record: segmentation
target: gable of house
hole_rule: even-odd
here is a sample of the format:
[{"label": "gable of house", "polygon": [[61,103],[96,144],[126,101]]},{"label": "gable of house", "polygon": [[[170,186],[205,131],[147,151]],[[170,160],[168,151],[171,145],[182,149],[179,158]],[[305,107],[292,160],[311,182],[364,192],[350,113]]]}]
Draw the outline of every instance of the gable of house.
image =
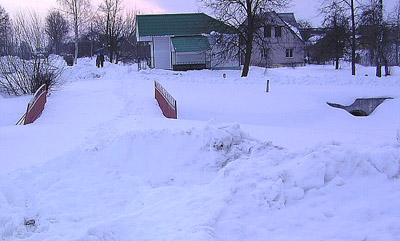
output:
[{"label": "gable of house", "polygon": [[293,13],[277,13],[273,11],[271,12],[265,12],[257,15],[258,20],[258,24],[257,28],[258,34],[262,38],[256,38],[253,48],[253,52],[251,64],[261,66],[265,66],[269,67],[302,65],[304,61],[304,52],[305,44],[299,30],[299,26],[295,18]]}]

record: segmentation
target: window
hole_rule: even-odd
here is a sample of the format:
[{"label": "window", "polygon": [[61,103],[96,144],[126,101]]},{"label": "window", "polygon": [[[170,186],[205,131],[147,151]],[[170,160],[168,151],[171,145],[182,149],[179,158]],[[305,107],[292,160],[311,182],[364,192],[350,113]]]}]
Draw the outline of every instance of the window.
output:
[{"label": "window", "polygon": [[293,48],[289,48],[291,49],[286,49],[286,58],[293,58]]},{"label": "window", "polygon": [[276,27],[275,28],[275,37],[281,37],[282,35],[282,27],[280,26]]},{"label": "window", "polygon": [[271,26],[270,25],[266,25],[265,27],[264,25],[264,37],[267,38],[267,37],[270,38],[271,36]]},{"label": "window", "polygon": [[261,52],[261,57],[264,58],[268,58],[269,49],[262,49]]}]

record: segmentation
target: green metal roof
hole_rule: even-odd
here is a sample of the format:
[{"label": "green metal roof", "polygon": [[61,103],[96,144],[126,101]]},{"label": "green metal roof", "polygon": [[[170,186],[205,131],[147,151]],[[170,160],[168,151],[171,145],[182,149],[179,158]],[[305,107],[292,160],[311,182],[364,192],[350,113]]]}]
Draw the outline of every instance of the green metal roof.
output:
[{"label": "green metal roof", "polygon": [[183,37],[175,37],[171,38],[174,49],[177,52],[196,52],[203,51],[211,49],[210,45],[208,41],[207,37],[201,36],[187,36]]},{"label": "green metal roof", "polygon": [[221,33],[235,33],[236,29],[227,25],[222,22],[215,19],[203,13],[189,13],[185,14],[165,14],[143,15],[137,15],[137,26],[138,36],[158,36],[175,35],[173,36],[191,35],[208,34],[213,31]]}]

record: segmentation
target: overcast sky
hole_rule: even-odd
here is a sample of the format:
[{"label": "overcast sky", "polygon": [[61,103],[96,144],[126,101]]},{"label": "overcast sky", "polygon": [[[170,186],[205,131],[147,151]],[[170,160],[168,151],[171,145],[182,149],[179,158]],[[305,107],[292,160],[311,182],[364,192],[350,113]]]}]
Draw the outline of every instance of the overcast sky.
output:
[{"label": "overcast sky", "polygon": [[[202,11],[199,3],[195,0],[123,0],[124,5],[132,9],[139,9],[143,13],[169,13],[192,12]],[[294,12],[297,19],[305,19],[311,21],[314,26],[319,26],[321,21],[321,16],[318,16],[318,9],[320,6],[322,0],[292,0],[290,7],[282,12]],[[12,14],[20,8],[22,9],[31,8],[44,14],[53,7],[57,7],[57,0],[1,0],[0,5],[4,7],[6,11]],[[394,5],[397,0],[383,0],[390,10]],[[91,0],[93,5],[97,6],[101,0]]]}]

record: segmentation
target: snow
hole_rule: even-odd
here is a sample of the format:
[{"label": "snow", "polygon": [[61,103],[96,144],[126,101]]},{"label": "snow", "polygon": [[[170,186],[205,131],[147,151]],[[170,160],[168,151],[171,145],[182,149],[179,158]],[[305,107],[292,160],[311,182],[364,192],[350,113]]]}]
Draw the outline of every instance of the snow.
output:
[{"label": "snow", "polygon": [[[138,73],[136,65],[115,65],[107,63],[103,69],[95,68],[93,61],[80,58],[78,66],[66,68],[64,86],[50,95],[44,113],[35,123],[25,126],[13,125],[23,114],[31,96],[12,98],[0,97],[0,240],[77,240],[81,241],[120,240],[380,240],[400,240],[400,234],[400,107],[400,69],[395,67],[393,76],[378,79],[373,76],[374,68],[358,66],[357,76],[351,76],[349,66],[345,65],[339,71],[330,66],[309,66],[297,68],[264,69],[253,67],[248,78],[240,78],[240,71],[199,71],[177,72],[157,70],[143,70]],[[361,97],[385,97],[395,98],[382,103],[369,117],[355,117],[342,110],[329,107],[325,102],[334,102],[346,105]],[[178,102],[178,121],[164,118],[154,99],[154,81],[159,81]],[[269,93],[264,92],[267,78],[271,84]],[[23,224],[35,220],[33,225]]]}]

